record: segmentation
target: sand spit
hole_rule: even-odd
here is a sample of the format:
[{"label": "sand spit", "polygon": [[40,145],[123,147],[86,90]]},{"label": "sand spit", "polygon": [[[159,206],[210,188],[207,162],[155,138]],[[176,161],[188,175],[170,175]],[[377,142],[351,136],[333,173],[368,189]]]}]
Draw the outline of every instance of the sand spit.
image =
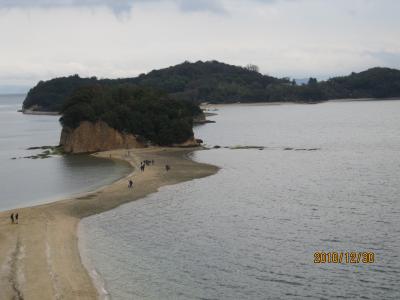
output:
[{"label": "sand spit", "polygon": [[[157,148],[152,148],[110,151],[94,154],[101,157],[127,160],[134,168],[134,172],[128,176],[134,180],[134,189],[128,189],[127,184],[128,177],[93,192],[84,194],[77,197],[43,205],[12,210],[19,213],[19,225],[11,224],[10,216],[11,211],[0,212],[0,299],[97,299],[98,293],[91,278],[82,264],[78,248],[77,227],[81,218],[106,211],[128,202],[138,199],[157,191],[159,187],[164,186],[211,175],[217,172],[218,168],[214,166],[194,162],[188,158],[187,154],[199,148]],[[154,160],[155,164],[146,168],[145,172],[140,172],[140,162],[146,159]],[[165,169],[165,164],[169,164],[171,169],[168,173]]]}]

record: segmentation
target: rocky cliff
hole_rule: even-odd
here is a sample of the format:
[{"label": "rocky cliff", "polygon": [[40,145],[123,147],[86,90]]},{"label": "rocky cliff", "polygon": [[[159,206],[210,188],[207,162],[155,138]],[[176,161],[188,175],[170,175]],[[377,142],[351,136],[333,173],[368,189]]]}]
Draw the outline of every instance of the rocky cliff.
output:
[{"label": "rocky cliff", "polygon": [[131,134],[120,133],[103,122],[92,123],[85,121],[81,122],[80,126],[74,129],[67,128],[63,128],[61,133],[60,144],[66,153],[86,153],[102,151],[125,148],[141,148],[146,146],[137,140],[137,137]]}]

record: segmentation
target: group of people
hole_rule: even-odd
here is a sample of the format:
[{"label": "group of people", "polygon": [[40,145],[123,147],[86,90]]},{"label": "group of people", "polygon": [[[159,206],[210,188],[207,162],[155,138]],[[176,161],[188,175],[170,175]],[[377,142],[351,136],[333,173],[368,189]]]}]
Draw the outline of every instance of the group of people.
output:
[{"label": "group of people", "polygon": [[[140,168],[141,172],[144,172],[146,166],[154,165],[154,160],[143,160],[140,164]],[[128,188],[133,188],[133,181],[134,180],[130,179],[128,181]],[[168,172],[171,168],[170,165],[166,164],[165,166],[165,170]]]},{"label": "group of people", "polygon": [[[154,160],[145,160],[140,163],[140,168],[141,172],[144,172],[146,166],[154,165]],[[133,186],[133,181],[134,180],[130,179],[128,181],[128,188],[132,188]]]},{"label": "group of people", "polygon": [[145,160],[141,162],[140,167],[141,171],[144,172],[146,166],[154,165],[154,160]]},{"label": "group of people", "polygon": [[12,225],[13,224],[18,224],[18,221],[19,217],[18,213],[14,214],[13,212],[10,217]]}]

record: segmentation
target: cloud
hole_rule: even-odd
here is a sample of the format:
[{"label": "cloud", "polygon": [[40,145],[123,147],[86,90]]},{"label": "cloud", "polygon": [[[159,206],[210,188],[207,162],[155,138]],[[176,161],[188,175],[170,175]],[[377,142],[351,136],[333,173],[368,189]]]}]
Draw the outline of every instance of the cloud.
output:
[{"label": "cloud", "polygon": [[[117,14],[129,13],[134,5],[139,3],[164,2],[168,2],[173,3],[179,7],[182,11],[189,12],[199,12],[203,11],[217,13],[217,14],[226,13],[225,6],[224,4],[229,2],[226,0],[0,0],[0,9],[21,8],[52,8],[75,7],[84,7],[88,8],[107,7]],[[301,1],[299,0],[247,0],[264,4],[270,4],[288,1]]]},{"label": "cloud", "polygon": [[28,0],[0,0],[0,9],[21,8],[19,9],[40,8],[53,8],[76,7],[86,7],[93,8],[103,6],[110,8],[113,12],[120,13],[125,12],[130,10],[134,2],[140,2],[141,0],[82,0],[79,1],[75,0],[34,0],[36,1]]},{"label": "cloud", "polygon": [[[312,76],[322,78],[359,71],[376,66],[400,67],[400,20],[397,13],[400,8],[400,0],[386,0],[369,2],[365,0],[328,0],[324,1],[304,0],[116,0],[16,0],[10,1],[0,0],[0,35],[2,39],[2,54],[0,58],[0,85],[30,85],[42,80],[78,73],[82,76],[93,76],[114,78],[135,76],[141,73],[183,62],[214,59],[237,65],[245,65],[251,62],[259,66],[262,72],[279,77],[288,76],[299,78]],[[350,10],[358,13],[349,15]],[[121,23],[120,16],[125,17]]]},{"label": "cloud", "polygon": [[31,8],[53,8],[76,7],[84,7],[88,8],[107,7],[117,14],[125,13],[129,13],[134,5],[139,3],[160,2],[170,2],[175,4],[183,11],[190,12],[207,11],[217,13],[225,13],[223,2],[222,0],[34,0],[36,1],[28,0],[0,0],[0,9],[20,8],[24,9]]},{"label": "cloud", "polygon": [[222,1],[204,0],[191,1],[189,0],[182,0],[177,2],[179,2],[179,4],[180,8],[184,11],[209,11],[217,13],[226,13],[226,12],[223,5],[221,2]]}]

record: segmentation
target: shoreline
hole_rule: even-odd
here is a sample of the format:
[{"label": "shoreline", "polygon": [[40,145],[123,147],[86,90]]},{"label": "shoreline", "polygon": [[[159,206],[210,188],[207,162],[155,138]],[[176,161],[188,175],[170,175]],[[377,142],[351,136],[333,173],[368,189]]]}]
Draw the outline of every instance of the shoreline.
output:
[{"label": "shoreline", "polygon": [[[151,193],[157,192],[160,186],[170,185],[215,174],[219,168],[215,166],[196,162],[188,158],[187,154],[202,148],[168,148],[150,147],[150,148],[109,151],[93,154],[98,157],[120,159],[128,162],[135,168],[132,173],[113,183],[96,190],[68,199],[36,206],[0,212],[0,299],[21,299],[25,298],[34,299],[95,299],[99,298],[99,292],[96,288],[93,279],[83,264],[78,244],[78,228],[79,222],[82,218],[109,210],[124,204],[144,197]],[[156,165],[146,167],[145,172],[139,172],[137,166],[145,159],[154,160]],[[10,224],[10,216],[11,212],[19,212],[20,220],[18,225]],[[127,188],[127,178],[133,178],[134,184],[133,190]],[[167,173],[164,168],[167,163],[171,166],[171,170]]]},{"label": "shoreline", "polygon": [[[387,98],[343,98],[323,100],[314,100],[316,101],[311,100],[308,102],[284,101],[259,102],[239,102],[217,103],[204,103],[200,105],[201,108],[206,110],[209,109],[218,109],[218,107],[223,106],[264,106],[285,105],[285,104],[289,105],[293,104],[298,105],[310,105],[326,103],[333,102],[350,102],[361,101],[359,102],[368,101],[377,101],[375,102],[384,101],[395,101],[400,100],[400,97],[391,97]],[[204,112],[209,112],[213,114],[213,110],[209,111]]]},{"label": "shoreline", "polygon": [[[209,109],[218,108],[218,106],[229,105],[245,105],[249,106],[264,105],[272,105],[295,104],[308,104],[308,105],[325,103],[332,102],[342,102],[365,101],[383,101],[400,100],[400,96],[396,97],[374,98],[340,98],[319,100],[299,101],[277,101],[255,102],[235,102],[219,103],[205,102],[199,105],[201,109]],[[46,111],[27,109],[19,109],[18,112],[27,115],[33,115],[56,116],[61,116],[60,112],[50,111]],[[203,120],[205,121],[199,121],[193,122],[196,124],[200,124],[213,123],[213,121]],[[212,116],[216,114],[205,110],[206,116]]]},{"label": "shoreline", "polygon": [[17,111],[23,113],[21,114],[30,115],[37,115],[54,116],[61,116],[59,112],[49,111],[34,110],[30,109],[26,109],[22,108]]}]

